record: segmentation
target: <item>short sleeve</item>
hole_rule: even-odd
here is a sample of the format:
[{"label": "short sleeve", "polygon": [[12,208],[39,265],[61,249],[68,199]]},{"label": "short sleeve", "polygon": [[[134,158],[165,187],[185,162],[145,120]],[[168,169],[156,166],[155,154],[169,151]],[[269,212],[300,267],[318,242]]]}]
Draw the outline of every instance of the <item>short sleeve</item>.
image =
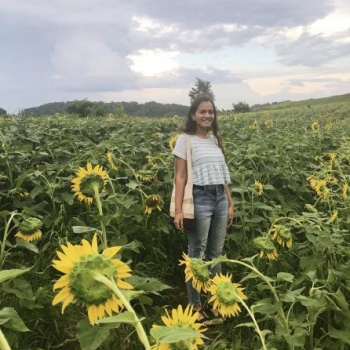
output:
[{"label": "short sleeve", "polygon": [[172,152],[173,155],[185,160],[187,159],[186,146],[186,138],[185,134],[181,134],[178,138],[176,142],[175,146]]}]

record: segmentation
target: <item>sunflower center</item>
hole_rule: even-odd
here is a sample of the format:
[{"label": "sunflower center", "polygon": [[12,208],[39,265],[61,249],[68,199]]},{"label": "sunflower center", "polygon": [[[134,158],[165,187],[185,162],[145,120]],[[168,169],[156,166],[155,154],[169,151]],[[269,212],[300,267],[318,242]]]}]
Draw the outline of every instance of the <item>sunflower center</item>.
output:
[{"label": "sunflower center", "polygon": [[192,267],[194,277],[199,280],[204,282],[209,280],[210,278],[210,273],[208,268],[203,261],[204,260],[198,259],[192,259],[191,264],[191,269]]},{"label": "sunflower center", "polygon": [[113,292],[105,285],[95,280],[94,273],[99,273],[110,279],[112,278],[116,279],[115,267],[111,259],[97,253],[92,253],[82,256],[79,261],[75,263],[69,275],[70,285],[71,291],[78,300],[89,305],[99,305],[106,302],[110,298],[112,297]]},{"label": "sunflower center", "polygon": [[221,282],[217,287],[216,293],[219,301],[220,302],[225,305],[232,305],[240,300],[238,298],[238,293],[237,289],[234,284],[233,284],[229,282]]},{"label": "sunflower center", "polygon": [[94,194],[95,188],[97,189],[100,194],[104,188],[105,184],[103,179],[100,175],[94,174],[87,174],[81,181],[80,188],[81,192],[85,195],[89,196],[93,196]]}]

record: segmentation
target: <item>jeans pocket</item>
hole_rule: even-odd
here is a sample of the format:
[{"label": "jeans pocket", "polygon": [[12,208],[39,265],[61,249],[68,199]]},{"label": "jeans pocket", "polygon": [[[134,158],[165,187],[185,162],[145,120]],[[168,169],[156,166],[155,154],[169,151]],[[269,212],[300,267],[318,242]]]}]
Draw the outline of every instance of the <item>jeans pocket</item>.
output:
[{"label": "jeans pocket", "polygon": [[194,186],[193,189],[193,196],[199,195],[204,193],[204,187],[202,186]]}]

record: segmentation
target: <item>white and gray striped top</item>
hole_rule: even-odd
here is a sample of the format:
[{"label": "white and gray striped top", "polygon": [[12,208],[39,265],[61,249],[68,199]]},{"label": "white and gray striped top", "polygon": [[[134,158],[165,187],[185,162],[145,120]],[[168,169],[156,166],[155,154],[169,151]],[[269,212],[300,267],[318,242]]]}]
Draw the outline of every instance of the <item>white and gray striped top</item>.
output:
[{"label": "white and gray striped top", "polygon": [[[207,139],[203,139],[195,135],[190,135],[192,158],[193,184],[201,186],[211,185],[226,184],[231,183],[228,168],[225,162],[224,156],[220,148],[214,135],[210,135]],[[181,134],[177,140],[176,144],[172,153],[173,155],[186,160],[186,141],[185,134]]]}]

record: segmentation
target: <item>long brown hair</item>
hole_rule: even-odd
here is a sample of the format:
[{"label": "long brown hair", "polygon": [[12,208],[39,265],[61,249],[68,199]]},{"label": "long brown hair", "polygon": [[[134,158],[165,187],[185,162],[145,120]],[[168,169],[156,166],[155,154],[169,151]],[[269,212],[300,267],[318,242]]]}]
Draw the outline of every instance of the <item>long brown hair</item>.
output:
[{"label": "long brown hair", "polygon": [[216,108],[214,102],[211,98],[206,95],[198,95],[192,102],[188,112],[187,112],[186,116],[185,125],[183,129],[183,131],[187,134],[195,135],[196,131],[196,127],[197,129],[196,122],[192,119],[192,115],[195,114],[199,106],[202,102],[209,102],[213,105],[214,113],[214,119],[212,123],[211,129],[213,133],[213,134],[216,138],[219,146],[225,156],[225,154],[224,149],[222,145],[222,142],[219,130],[219,126],[217,120],[217,113]]}]

